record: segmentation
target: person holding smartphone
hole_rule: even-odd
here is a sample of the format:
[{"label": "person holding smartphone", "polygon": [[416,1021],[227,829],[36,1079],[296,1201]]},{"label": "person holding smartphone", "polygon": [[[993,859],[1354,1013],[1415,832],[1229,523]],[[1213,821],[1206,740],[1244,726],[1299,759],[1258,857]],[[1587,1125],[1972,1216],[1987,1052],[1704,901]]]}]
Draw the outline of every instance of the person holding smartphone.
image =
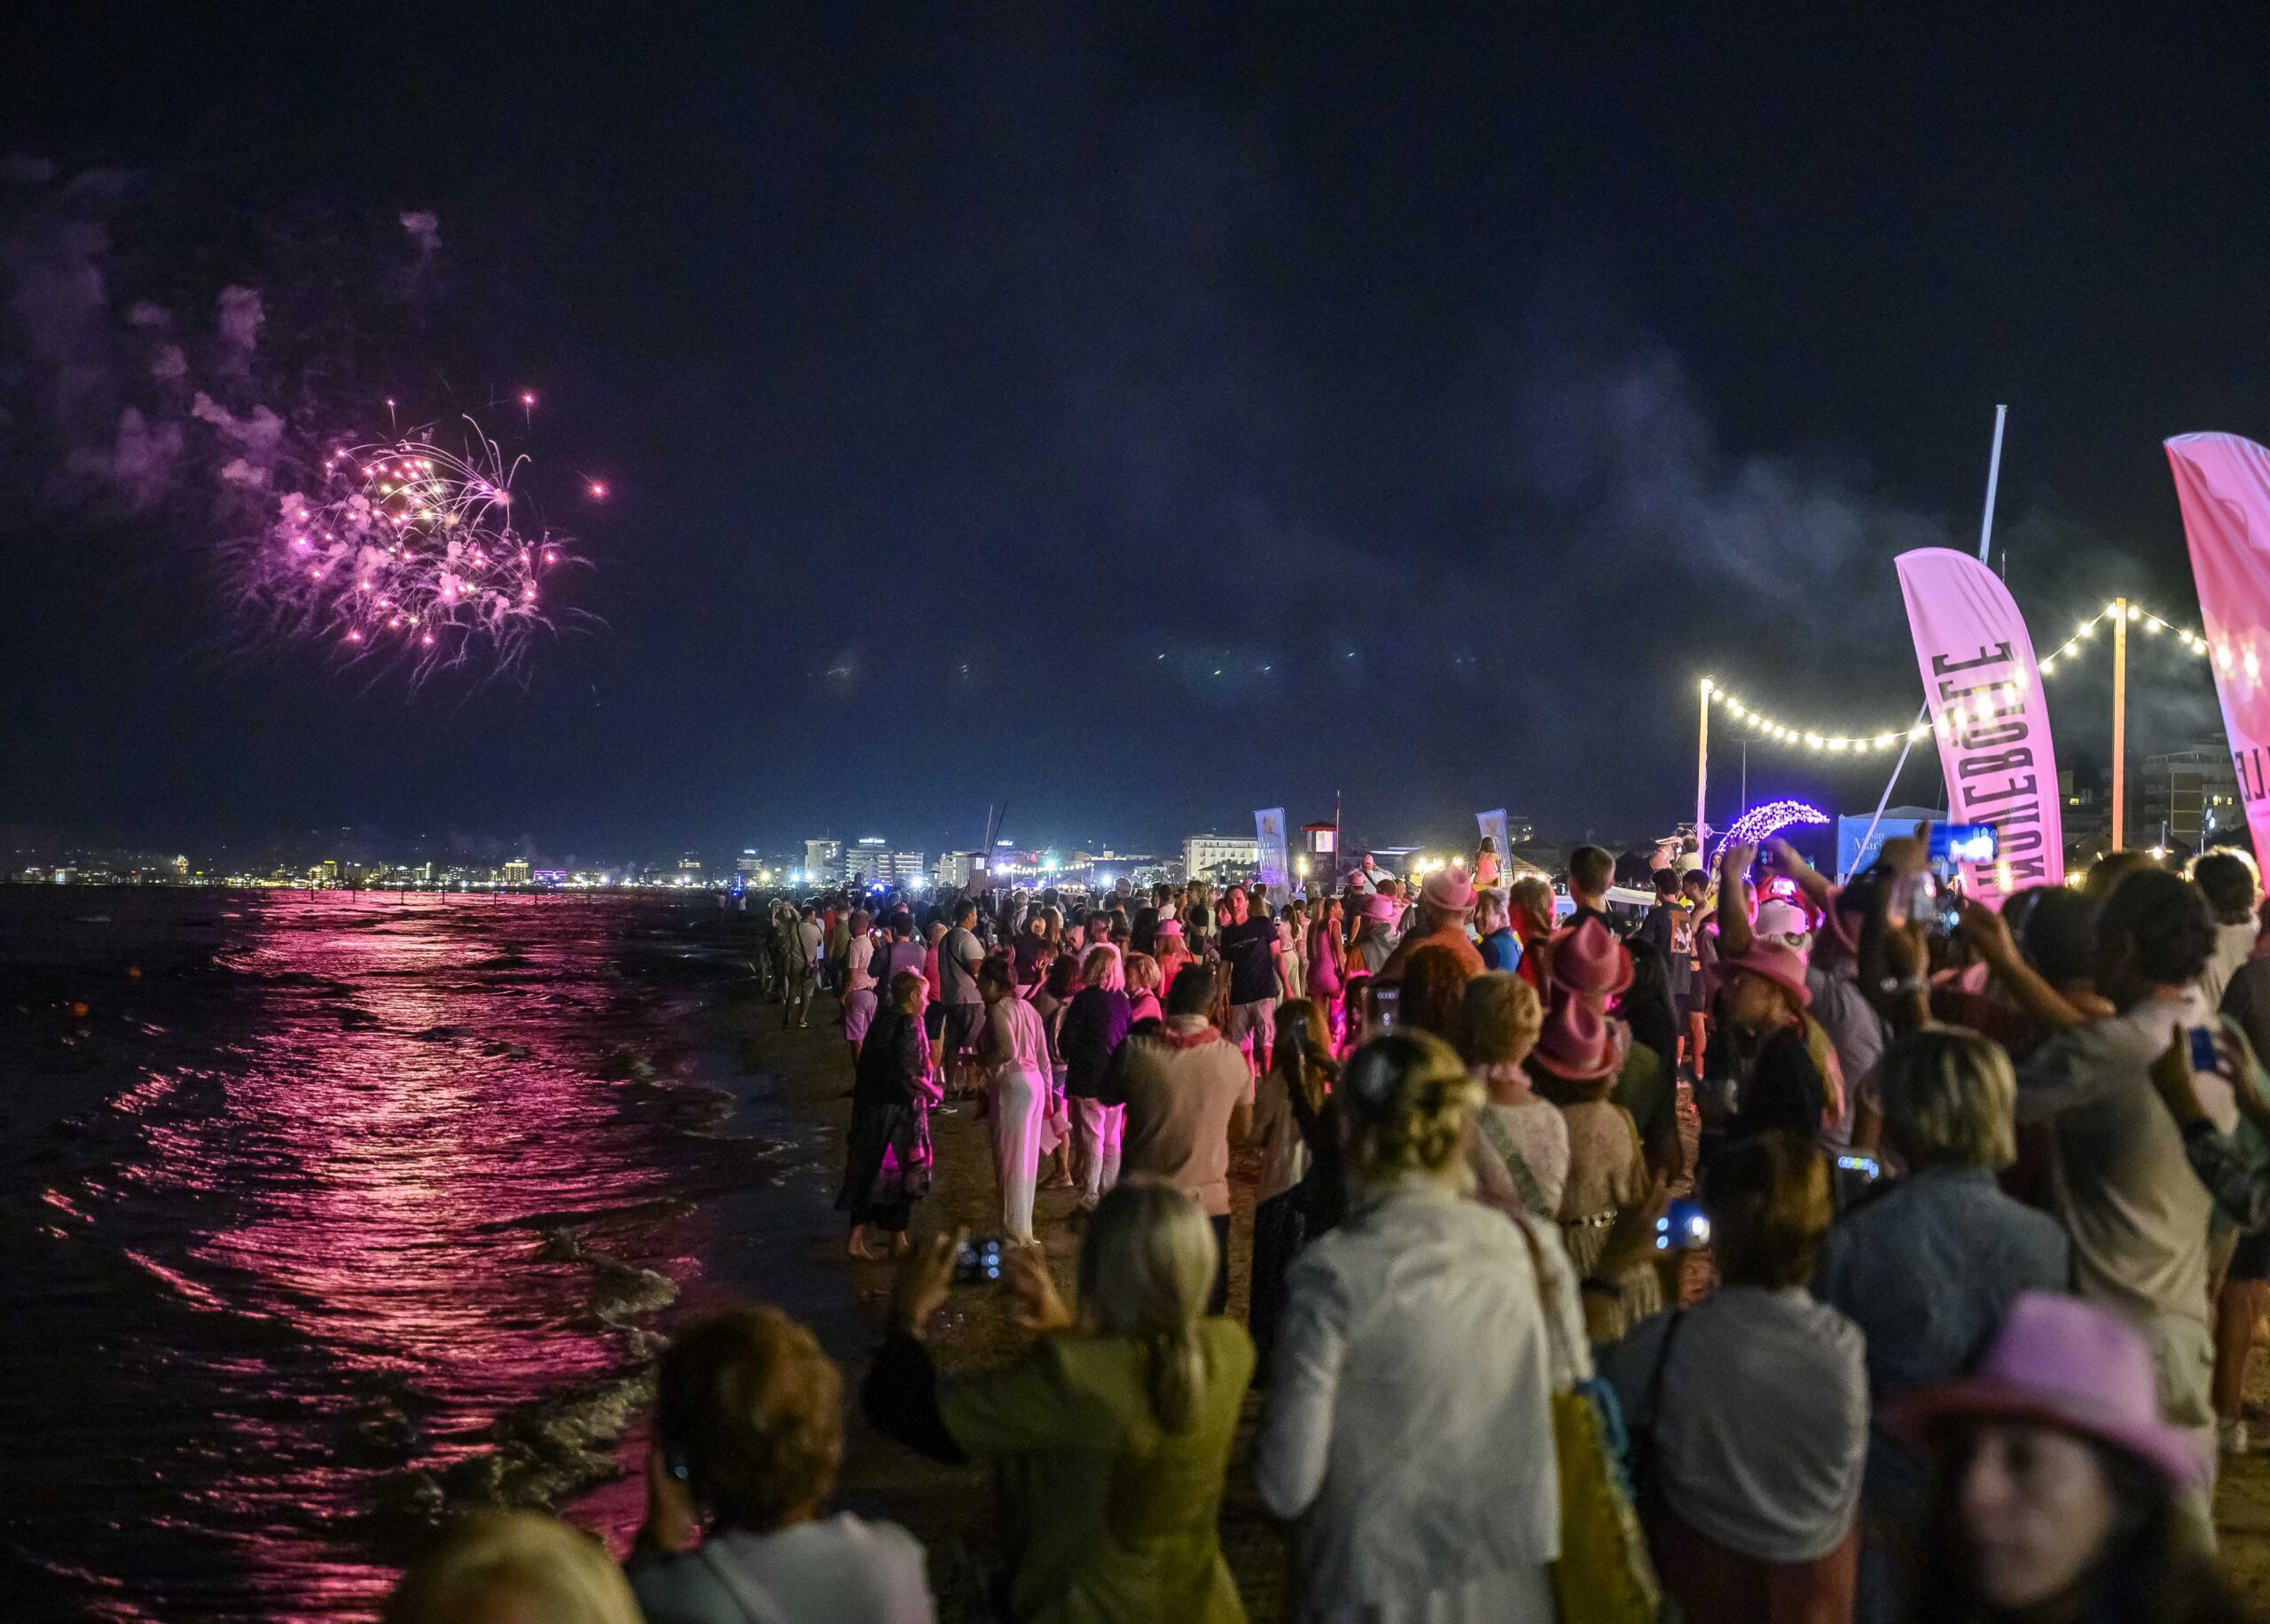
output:
[{"label": "person holding smartphone", "polygon": [[1254,1370],[1254,1347],[1242,1328],[1205,1308],[1217,1269],[1215,1231],[1195,1203],[1167,1182],[1133,1175],[1103,1195],[1082,1238],[1076,1307],[1061,1300],[1043,1253],[1022,1248],[1008,1255],[1006,1284],[1031,1342],[1002,1366],[942,1377],[924,1344],[928,1325],[948,1296],[961,1233],[935,1237],[915,1250],[900,1273],[890,1311],[890,1332],[861,1388],[863,1409],[879,1433],[945,1464],[982,1463],[993,1467],[1006,1566],[993,1587],[994,1616],[1011,1620],[1147,1619],[1242,1624],[1246,1615],[1219,1546],[1219,1504],[1242,1401]]}]

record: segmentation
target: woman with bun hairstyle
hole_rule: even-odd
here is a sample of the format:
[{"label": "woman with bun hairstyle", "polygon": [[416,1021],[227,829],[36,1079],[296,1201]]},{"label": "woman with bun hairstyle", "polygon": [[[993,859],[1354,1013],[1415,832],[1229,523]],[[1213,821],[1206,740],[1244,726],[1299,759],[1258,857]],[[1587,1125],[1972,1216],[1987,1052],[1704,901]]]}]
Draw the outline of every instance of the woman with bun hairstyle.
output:
[{"label": "woman with bun hairstyle", "polygon": [[[1292,1617],[1303,1621],[1548,1621],[1557,1617],[1549,1569],[1559,1552],[1560,1504],[1550,1404],[1555,1387],[1590,1373],[1577,1286],[1551,1222],[1515,1221],[1468,1198],[1465,1142],[1483,1093],[1452,1049],[1426,1032],[1397,1031],[1368,1042],[1350,1058],[1334,1097],[1342,1113],[1352,1201],[1345,1221],[1295,1256],[1254,1462],[1262,1501],[1295,1526]],[[1548,1333],[1548,1299],[1560,1323]]]}]

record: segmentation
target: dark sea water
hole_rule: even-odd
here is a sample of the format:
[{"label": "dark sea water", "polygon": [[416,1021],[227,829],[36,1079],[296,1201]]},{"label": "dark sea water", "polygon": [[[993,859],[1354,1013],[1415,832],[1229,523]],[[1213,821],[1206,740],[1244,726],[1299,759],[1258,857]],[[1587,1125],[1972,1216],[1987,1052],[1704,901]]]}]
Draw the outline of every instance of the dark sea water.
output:
[{"label": "dark sea water", "polygon": [[731,1105],[678,1035],[705,970],[661,904],[528,897],[466,899],[0,886],[0,1607],[6,1619],[191,1620],[366,1617],[443,1507],[488,1502],[552,1503],[615,1474],[616,1439],[644,1409],[654,1319],[698,1264],[697,1208],[758,1175],[763,1147],[721,1131]]}]

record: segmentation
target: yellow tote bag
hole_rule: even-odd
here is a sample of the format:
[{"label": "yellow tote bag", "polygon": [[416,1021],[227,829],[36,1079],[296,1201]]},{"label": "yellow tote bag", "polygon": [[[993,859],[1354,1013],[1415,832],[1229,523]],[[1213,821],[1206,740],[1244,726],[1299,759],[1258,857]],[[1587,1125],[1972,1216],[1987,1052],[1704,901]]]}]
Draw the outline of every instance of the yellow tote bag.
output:
[{"label": "yellow tote bag", "polygon": [[[1663,1595],[1639,1519],[1610,1441],[1609,1426],[1593,1396],[1581,1385],[1551,1394],[1561,1514],[1561,1554],[1552,1571],[1561,1624],[1656,1624]],[[1548,1338],[1557,1361],[1573,1370],[1575,1366],[1541,1250],[1525,1225],[1516,1222],[1532,1256]]]}]

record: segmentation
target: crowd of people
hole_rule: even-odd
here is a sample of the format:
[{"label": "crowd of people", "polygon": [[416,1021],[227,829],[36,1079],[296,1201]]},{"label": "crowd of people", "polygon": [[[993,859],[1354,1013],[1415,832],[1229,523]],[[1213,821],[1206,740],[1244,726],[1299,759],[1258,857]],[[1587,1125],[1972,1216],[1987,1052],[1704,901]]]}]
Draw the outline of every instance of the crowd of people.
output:
[{"label": "crowd of people", "polygon": [[[1302,1620],[1804,1624],[1910,1620],[2196,1624],[2248,1617],[2212,1565],[2211,1496],[2220,1458],[2247,1450],[2244,1381],[2270,1272],[2270,936],[2252,861],[2219,850],[2179,872],[2133,854],[1940,925],[1923,841],[1902,839],[1841,885],[1780,841],[1656,872],[1652,909],[1618,911],[1609,853],[1572,853],[1566,894],[1487,848],[1412,886],[1366,859],[1315,894],[1197,883],[1076,898],[1052,893],[777,904],[757,967],[793,1027],[835,992],[855,1075],[841,1206],[852,1256],[900,1259],[888,1327],[857,1393],[876,1430],[920,1456],[990,1468],[1000,1555],[972,1615],[1020,1620],[1241,1620],[1246,1612],[1217,1534],[1234,1440],[1250,1409],[1252,1487],[1289,1532],[1291,1615]],[[542,1519],[477,1518],[406,1580],[392,1616],[407,1624],[528,1618],[697,1624],[932,1619],[923,1550],[901,1528],[826,1510],[843,1439],[843,1376],[804,1329],[760,1308],[688,1325],[661,1358],[646,1523],[622,1575]],[[942,1368],[926,1339],[971,1245],[961,1232],[910,1233],[934,1168],[929,1113],[953,1097],[982,1102],[998,1200],[1000,1270],[1026,1344],[990,1369]],[[1079,1261],[1068,1302],[1036,1241],[1035,1190],[1068,1186]],[[1255,1176],[1244,1323],[1229,1316],[1233,1156]],[[478,1611],[489,1597],[575,1597],[576,1610]]]}]

